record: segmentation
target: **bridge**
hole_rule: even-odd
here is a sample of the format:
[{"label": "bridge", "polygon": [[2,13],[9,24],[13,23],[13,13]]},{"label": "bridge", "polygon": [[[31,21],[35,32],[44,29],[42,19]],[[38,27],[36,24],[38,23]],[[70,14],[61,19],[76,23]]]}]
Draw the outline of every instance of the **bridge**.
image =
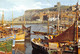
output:
[{"label": "bridge", "polygon": [[[26,22],[22,21],[13,21],[13,24],[32,24],[43,23],[47,23],[47,21],[24,21]],[[12,21],[4,21],[4,24],[12,24]],[[2,23],[0,20],[0,25]]]}]

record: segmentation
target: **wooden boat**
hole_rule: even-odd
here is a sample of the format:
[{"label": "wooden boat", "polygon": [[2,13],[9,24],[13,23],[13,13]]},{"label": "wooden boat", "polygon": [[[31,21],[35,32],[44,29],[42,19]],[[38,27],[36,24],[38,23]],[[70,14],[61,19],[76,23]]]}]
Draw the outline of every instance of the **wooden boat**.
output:
[{"label": "wooden boat", "polygon": [[25,41],[25,39],[30,40],[30,37],[31,33],[30,35],[31,30],[31,26],[29,27],[25,27],[25,23],[26,25],[25,20],[25,14],[24,16],[24,25],[22,25],[22,29],[19,30],[22,32],[17,33],[16,36],[15,40],[18,41]]},{"label": "wooden boat", "polygon": [[[26,38],[30,40],[30,36],[31,26],[26,28],[23,24],[22,27],[23,28],[14,29],[16,30],[13,29],[14,32],[16,36],[15,37],[15,41],[25,41]],[[24,18],[24,25],[25,23],[25,16]],[[13,24],[12,23],[12,25],[13,25]]]},{"label": "wooden boat", "polygon": [[[15,39],[15,41],[25,41],[26,37],[29,39],[30,39],[30,33],[31,27],[27,27],[27,28],[23,25],[22,24],[22,28],[13,28],[13,12],[12,15],[12,27],[11,29],[11,25],[5,24],[4,23],[3,19],[4,21],[4,14],[3,12],[2,19],[2,25],[0,27],[0,34],[1,38],[9,37],[9,36],[13,36],[13,39]],[[8,38],[10,39],[12,38]]]},{"label": "wooden boat", "polygon": [[49,33],[45,32],[33,31],[35,35],[36,34],[47,35]]},{"label": "wooden boat", "polygon": [[44,52],[48,53],[48,51],[52,50],[50,51],[54,50],[53,51],[55,50],[58,51],[60,48],[59,47],[62,42],[63,42],[63,44],[67,43],[66,44],[72,43],[70,41],[74,42],[72,41],[74,41],[75,33],[75,25],[73,24],[72,26],[62,33],[52,39],[47,39],[49,40],[44,39],[46,40],[38,39],[33,39],[31,40],[32,46],[34,49],[37,49]]},{"label": "wooden boat", "polygon": [[[53,37],[53,38],[50,37],[50,38],[47,38],[47,39],[40,39],[39,37],[37,40],[35,37],[34,39],[31,39],[31,44],[32,44],[33,49],[36,49],[43,52],[45,52],[46,54],[49,54],[50,52],[55,52],[56,51],[56,52],[59,52],[60,51],[62,54],[66,53],[66,54],[68,54],[68,53],[74,53],[74,54],[78,54],[78,22],[77,21],[78,21],[78,13],[77,12],[78,12],[78,5],[77,5],[77,8],[76,9],[77,9],[77,12],[76,12],[76,19],[73,24],[69,26],[69,28],[67,29],[66,30],[58,34],[56,37]],[[58,30],[59,30],[59,24],[58,24]],[[48,30],[48,33],[49,33],[49,30]],[[78,3],[77,3],[78,4]],[[59,22],[58,22],[59,23]],[[49,24],[49,23],[48,24]],[[75,31],[76,31],[76,32]]]},{"label": "wooden boat", "polygon": [[[4,22],[2,21],[2,24],[0,25],[0,41],[2,41],[0,42],[0,51],[5,51],[5,53],[4,52],[0,52],[0,54],[4,53],[4,54],[12,54],[11,50],[12,51],[12,47],[14,47],[15,46],[15,41],[25,41],[25,36],[28,36],[28,34],[30,34],[30,29],[31,29],[31,27],[26,28],[26,27],[24,28],[23,26],[22,28],[17,28],[18,29],[14,28],[13,27],[11,28],[11,25],[8,24],[4,24]],[[10,51],[10,53],[7,53],[7,51]],[[1,42],[6,42],[3,44]],[[4,16],[2,17],[3,20]],[[13,23],[12,23],[12,26],[13,26]],[[29,38],[31,37],[29,36]],[[4,15],[4,14],[3,14]],[[15,39],[15,40],[14,39]],[[11,41],[12,40],[12,41]],[[13,41],[14,41],[14,42]]]},{"label": "wooden boat", "polygon": [[15,41],[25,41],[25,33],[21,32],[22,33],[17,33],[16,36]]},{"label": "wooden boat", "polygon": [[31,27],[27,27],[26,29],[26,27],[22,27],[22,29],[17,30],[20,31],[16,33],[15,41],[25,41],[25,39],[30,39],[30,33]]},{"label": "wooden boat", "polygon": [[12,29],[10,24],[5,24],[4,21],[4,12],[3,10],[2,18],[2,22],[0,26],[0,38],[3,38],[8,37],[12,35]]}]

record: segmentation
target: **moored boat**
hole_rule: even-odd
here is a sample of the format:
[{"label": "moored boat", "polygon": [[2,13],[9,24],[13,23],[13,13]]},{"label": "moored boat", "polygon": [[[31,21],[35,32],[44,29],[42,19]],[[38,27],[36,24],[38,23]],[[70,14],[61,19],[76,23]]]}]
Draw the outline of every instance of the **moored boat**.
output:
[{"label": "moored boat", "polygon": [[[55,42],[56,43],[49,43],[49,46],[48,43],[41,41],[43,40],[38,39],[34,40],[36,39],[32,39],[31,42],[33,49],[39,50],[41,52],[46,54],[50,53],[47,51],[54,50],[52,51],[56,51],[60,48],[57,48],[60,46],[56,45],[59,43]],[[52,48],[51,44],[54,44],[52,45],[56,47],[53,47]]]},{"label": "moored boat", "polygon": [[25,41],[25,33],[21,32],[23,33],[17,33],[15,39],[15,41]]},{"label": "moored boat", "polygon": [[[32,46],[33,48],[43,51],[43,52],[46,52],[49,53],[50,49],[51,51],[53,50],[53,51],[59,51],[60,50],[60,47],[59,46],[63,47],[64,45],[65,44],[65,46],[70,45],[69,43],[73,43],[74,37],[75,35],[74,36],[75,32],[74,32],[75,27],[74,24],[69,28],[65,31],[52,39],[51,38],[49,39],[48,37],[47,39],[33,39],[31,40]],[[72,42],[69,42],[72,41]],[[70,32],[68,33],[68,32]],[[62,44],[63,44],[63,45]],[[62,46],[61,46],[62,45]]]},{"label": "moored boat", "polygon": [[16,34],[15,41],[25,41],[25,39],[30,39],[30,33],[31,27],[29,27],[25,28],[27,27],[24,28],[23,26],[21,30],[20,28]]}]

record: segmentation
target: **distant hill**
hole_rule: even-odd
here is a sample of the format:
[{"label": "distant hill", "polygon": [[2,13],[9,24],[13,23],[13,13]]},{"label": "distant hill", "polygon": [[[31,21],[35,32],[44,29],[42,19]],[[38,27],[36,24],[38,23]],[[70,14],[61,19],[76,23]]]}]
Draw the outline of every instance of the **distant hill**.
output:
[{"label": "distant hill", "polygon": [[[38,9],[28,10],[25,11],[25,17],[26,21],[29,20],[36,20],[34,19],[38,18],[40,17],[35,15],[37,15],[41,12],[45,12],[52,11],[57,11],[58,9],[56,4],[54,7],[46,8],[42,9]],[[70,6],[66,6],[62,5],[60,8],[60,10],[66,11],[65,10],[67,11],[68,10]],[[24,16],[23,18],[23,16],[20,17],[13,20],[19,21],[23,21]]]}]

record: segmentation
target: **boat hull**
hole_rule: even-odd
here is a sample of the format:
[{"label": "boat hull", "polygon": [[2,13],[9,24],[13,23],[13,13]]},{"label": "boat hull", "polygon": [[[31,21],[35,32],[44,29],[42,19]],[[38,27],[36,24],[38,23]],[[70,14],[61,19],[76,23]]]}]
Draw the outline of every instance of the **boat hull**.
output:
[{"label": "boat hull", "polygon": [[25,41],[25,39],[20,39],[22,40],[14,40],[18,42],[19,41]]},{"label": "boat hull", "polygon": [[31,42],[33,49],[37,50],[42,53],[47,54],[48,54],[48,52],[46,48],[36,44],[31,41]]},{"label": "boat hull", "polygon": [[15,42],[16,41],[25,41],[25,33],[18,33],[20,34],[16,34]]}]

